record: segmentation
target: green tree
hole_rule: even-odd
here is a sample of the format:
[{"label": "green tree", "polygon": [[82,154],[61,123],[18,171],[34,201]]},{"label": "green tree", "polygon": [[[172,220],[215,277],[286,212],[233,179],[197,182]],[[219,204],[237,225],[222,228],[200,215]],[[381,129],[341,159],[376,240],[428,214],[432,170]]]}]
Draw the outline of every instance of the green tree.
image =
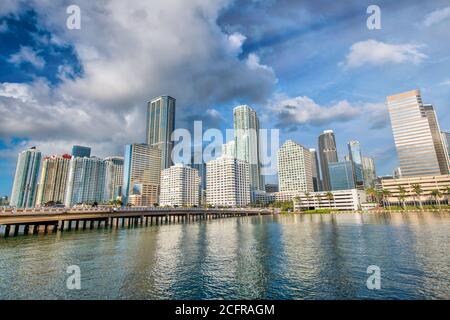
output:
[{"label": "green tree", "polygon": [[366,189],[366,194],[372,202],[376,201],[377,196],[378,194],[375,188],[369,187],[371,188]]},{"label": "green tree", "polygon": [[327,198],[329,205],[330,210],[331,208],[331,201],[334,200],[334,196],[332,192],[328,191],[326,194],[326,198]]},{"label": "green tree", "polygon": [[390,202],[388,201],[389,197],[393,194],[388,190],[386,189],[382,189],[380,193],[382,199],[383,205],[383,207],[386,207],[386,202],[389,210],[390,210]]},{"label": "green tree", "polygon": [[293,203],[294,211],[297,206],[300,207],[301,210],[301,198],[299,196],[295,196],[293,199]]},{"label": "green tree", "polygon": [[406,209],[405,201],[406,197],[406,190],[403,186],[399,186],[398,189],[398,197],[399,201],[404,209]]},{"label": "green tree", "polygon": [[435,203],[437,204],[439,209],[440,209],[440,198],[442,197],[442,193],[439,189],[435,189],[431,191],[431,194],[434,199],[435,199]]},{"label": "green tree", "polygon": [[423,189],[422,189],[420,184],[413,184],[412,187],[413,191],[417,197],[419,201],[420,207],[422,210],[423,208],[421,198],[422,192],[423,194]]}]

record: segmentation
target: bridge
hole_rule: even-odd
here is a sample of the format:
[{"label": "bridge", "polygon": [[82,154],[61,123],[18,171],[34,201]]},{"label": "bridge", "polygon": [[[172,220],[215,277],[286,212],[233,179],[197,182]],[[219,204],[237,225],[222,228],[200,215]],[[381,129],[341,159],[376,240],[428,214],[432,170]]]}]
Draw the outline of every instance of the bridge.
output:
[{"label": "bridge", "polygon": [[245,208],[223,209],[189,208],[111,208],[74,208],[70,209],[62,208],[48,208],[13,210],[11,209],[0,211],[0,226],[4,225],[4,237],[42,233],[54,233],[58,231],[82,230],[98,228],[118,228],[142,226],[192,222],[202,220],[210,220],[224,218],[246,216],[273,215],[274,211],[266,209],[249,209]]}]

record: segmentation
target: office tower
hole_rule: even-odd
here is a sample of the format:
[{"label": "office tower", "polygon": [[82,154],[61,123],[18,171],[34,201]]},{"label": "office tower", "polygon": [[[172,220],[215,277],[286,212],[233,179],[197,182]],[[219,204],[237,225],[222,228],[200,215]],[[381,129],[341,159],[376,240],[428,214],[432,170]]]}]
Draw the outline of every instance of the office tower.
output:
[{"label": "office tower", "polygon": [[38,206],[43,206],[50,203],[57,204],[63,204],[66,191],[67,179],[70,165],[71,155],[66,154],[61,156],[56,155],[44,158],[42,162],[42,167],[39,180],[36,204]]},{"label": "office tower", "polygon": [[177,164],[169,168],[162,170],[161,175],[161,181],[160,206],[183,207],[195,207],[199,206],[199,190],[200,178],[197,170],[181,164]]},{"label": "office tower", "polygon": [[441,133],[442,141],[443,141],[447,156],[447,161],[450,168],[450,132],[442,131]]},{"label": "office tower", "polygon": [[165,95],[155,98],[148,103],[147,112],[146,143],[150,145],[156,147],[161,150],[161,169],[165,169],[173,165],[172,158],[173,141],[170,139],[175,127],[175,116],[176,98]]},{"label": "office tower", "polygon": [[265,192],[268,193],[274,193],[279,191],[279,189],[278,184],[265,184]]},{"label": "office tower", "polygon": [[391,121],[392,129],[402,176],[406,177],[430,175],[440,175],[441,173],[439,162],[434,143],[429,121],[426,115],[419,89],[407,92],[398,94],[387,97],[387,103]]},{"label": "office tower", "polygon": [[429,123],[430,128],[434,146],[440,169],[440,173],[443,175],[449,174],[449,168],[447,151],[445,148],[444,140],[443,142],[439,124],[436,113],[432,105],[427,104],[423,106],[424,111]]},{"label": "office tower", "polygon": [[311,154],[312,158],[312,165],[313,179],[313,183],[314,191],[321,191],[322,189],[322,182],[320,176],[320,171],[318,157],[316,149],[311,148],[309,150]]},{"label": "office tower", "polygon": [[[203,160],[203,156],[202,151],[198,151],[200,152],[194,152],[191,158],[191,162],[190,167],[197,170],[200,179],[199,194],[199,205],[205,205],[206,203],[206,164]],[[197,157],[194,156],[197,154]],[[197,161],[198,163],[195,162]]]},{"label": "office tower", "polygon": [[329,163],[329,171],[330,185],[331,191],[355,189],[356,188],[353,169],[353,165],[352,161],[343,161],[339,162]]},{"label": "office tower", "polygon": [[348,160],[352,162],[353,166],[353,171],[354,175],[355,185],[357,189],[364,189],[364,182],[363,163],[360,144],[359,141],[349,141],[347,145],[349,153]]},{"label": "office tower", "polygon": [[319,150],[318,150],[320,158],[321,169],[322,177],[322,189],[325,191],[331,191],[329,176],[329,163],[338,162],[338,157],[336,145],[336,141],[334,133],[332,130],[325,130],[319,137],[318,142]]},{"label": "office tower", "polygon": [[236,157],[236,144],[234,140],[232,140],[227,143],[222,145],[222,155],[230,157]]},{"label": "office tower", "polygon": [[10,203],[11,206],[22,208],[26,208],[33,207],[35,204],[36,192],[41,161],[41,152],[34,147],[28,149],[19,153],[15,174]]},{"label": "office tower", "polygon": [[250,178],[251,190],[254,191],[258,190],[263,191],[264,189],[264,178],[261,174],[260,151],[259,120],[255,110],[245,104],[234,108],[233,112],[235,141],[235,154],[236,158],[249,163],[250,173]]},{"label": "office tower", "polygon": [[375,182],[377,177],[376,173],[375,162],[373,158],[369,157],[362,157],[364,184],[365,189],[372,188],[376,187],[375,186]]},{"label": "office tower", "polygon": [[104,190],[106,170],[106,164],[104,160],[94,157],[86,158],[88,157],[72,157],[69,167],[69,171],[67,179],[66,193],[64,202],[66,207],[70,207],[77,204],[85,204],[102,203],[104,200]]},{"label": "office tower", "polygon": [[313,161],[312,156],[308,149],[296,143],[291,140],[287,140],[279,150],[277,155],[278,163],[278,171],[280,192],[290,191],[299,192],[314,192],[313,177]]},{"label": "office tower", "polygon": [[91,148],[89,147],[74,145],[72,148],[72,156],[75,157],[85,157],[89,158],[91,155]]},{"label": "office tower", "polygon": [[131,144],[125,146],[125,155],[123,173],[124,171],[122,194],[122,202],[124,205],[131,204],[137,206],[153,206],[158,202],[161,167],[161,159],[162,151],[158,147],[145,144]]},{"label": "office tower", "polygon": [[250,174],[249,164],[245,161],[230,157],[223,156],[219,158],[208,162],[207,165],[207,181],[206,200],[208,205],[217,206],[244,207],[248,205],[251,200]]},{"label": "office tower", "polygon": [[108,157],[104,159],[106,163],[105,188],[104,201],[110,201],[116,200],[122,196],[123,175],[124,157]]}]

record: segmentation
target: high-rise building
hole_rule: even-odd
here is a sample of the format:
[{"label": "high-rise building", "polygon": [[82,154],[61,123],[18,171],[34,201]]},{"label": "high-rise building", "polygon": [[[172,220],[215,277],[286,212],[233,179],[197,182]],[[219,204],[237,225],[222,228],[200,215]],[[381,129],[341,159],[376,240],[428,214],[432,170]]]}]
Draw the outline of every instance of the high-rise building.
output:
[{"label": "high-rise building", "polygon": [[105,193],[104,200],[109,201],[116,200],[122,196],[123,175],[124,157],[118,157],[112,156],[114,157],[108,157],[104,159],[106,163],[105,188]]},{"label": "high-rise building", "polygon": [[175,125],[175,118],[176,98],[165,95],[155,98],[148,103],[147,112],[146,143],[150,145],[156,147],[161,150],[161,169],[169,168],[173,164],[172,157],[173,142],[171,139],[172,132],[174,131]]},{"label": "high-rise building", "polygon": [[248,205],[251,200],[251,192],[250,181],[249,164],[245,161],[230,157],[223,156],[207,163],[207,181],[206,200],[208,205],[217,206],[243,207]]},{"label": "high-rise building", "polygon": [[404,177],[432,175],[440,175],[441,172],[430,125],[425,109],[423,105],[421,95],[419,89],[407,92],[398,94],[387,97],[387,101],[396,148],[401,172]]},{"label": "high-rise building", "polygon": [[363,167],[364,185],[365,189],[372,188],[376,187],[375,186],[375,182],[377,178],[376,171],[375,162],[373,158],[371,157],[363,157],[362,159]]},{"label": "high-rise building", "polygon": [[158,147],[145,144],[131,144],[125,146],[125,154],[123,172],[124,172],[122,194],[122,203],[125,205],[130,204],[142,206],[152,206],[158,202],[161,167],[161,157],[162,151]]},{"label": "high-rise building", "polygon": [[329,168],[330,186],[332,191],[341,190],[347,190],[356,188],[353,169],[354,167],[352,161],[342,161],[340,162],[329,163]]},{"label": "high-rise building", "polygon": [[160,206],[183,207],[195,207],[199,206],[199,189],[200,179],[198,171],[195,169],[181,164],[177,164],[169,168],[162,170],[161,175],[161,181]]},{"label": "high-rise building", "polygon": [[20,208],[25,208],[34,207],[35,203],[38,178],[41,162],[41,152],[34,147],[28,149],[19,153],[15,174],[10,204],[12,206]]},{"label": "high-rise building", "polygon": [[255,110],[247,105],[242,105],[234,108],[233,112],[234,122],[235,144],[235,157],[240,160],[245,161],[249,164],[250,172],[250,178],[251,190],[254,191],[258,190],[263,191],[264,189],[264,178],[261,172],[260,152],[259,121]]},{"label": "high-rise building", "polygon": [[234,140],[232,140],[227,143],[222,145],[222,155],[230,157],[236,157],[236,144]]},{"label": "high-rise building", "polygon": [[442,131],[441,134],[443,143],[444,143],[445,148],[447,155],[447,160],[450,168],[450,132]]},{"label": "high-rise building", "polygon": [[38,206],[43,206],[49,203],[59,204],[63,204],[66,191],[67,179],[70,165],[71,155],[66,154],[61,156],[55,156],[45,157],[42,162],[42,167],[39,180],[36,204]]},{"label": "high-rise building", "polygon": [[278,184],[265,184],[265,192],[268,193],[272,193],[279,192],[279,189]]},{"label": "high-rise building", "polygon": [[190,167],[197,170],[200,179],[199,192],[199,205],[205,205],[206,203],[206,164],[203,160],[203,155],[201,151],[199,151],[192,154]]},{"label": "high-rise building", "polygon": [[354,175],[355,185],[357,189],[364,189],[364,182],[363,163],[360,142],[358,141],[353,141],[355,140],[347,142],[349,154],[348,160],[352,162],[353,166],[353,171]]},{"label": "high-rise building", "polygon": [[325,130],[319,137],[318,142],[319,150],[318,150],[320,158],[321,169],[322,177],[322,184],[323,190],[327,191],[331,190],[330,184],[329,171],[329,163],[333,163],[338,162],[338,157],[336,145],[336,141],[334,133],[332,130]]},{"label": "high-rise building", "polygon": [[77,204],[85,204],[102,203],[104,200],[104,192],[106,169],[106,164],[104,160],[96,157],[86,158],[88,157],[72,157],[69,167],[69,171],[67,179],[66,193],[64,202],[67,207],[70,207]]},{"label": "high-rise building", "polygon": [[313,177],[313,161],[312,156],[308,149],[296,143],[291,140],[287,140],[279,150],[277,155],[279,184],[280,192],[290,191],[301,192],[314,192]]},{"label": "high-rise building", "polygon": [[0,197],[0,206],[9,206],[10,204],[8,196],[4,196]]},{"label": "high-rise building", "polygon": [[441,131],[437,117],[436,113],[432,105],[427,104],[423,106],[424,111],[429,123],[430,128],[437,157],[441,174],[445,175],[449,174],[449,167],[447,151],[444,142],[442,138]]},{"label": "high-rise building", "polygon": [[312,157],[312,165],[313,179],[313,183],[314,191],[321,191],[322,189],[322,183],[320,174],[320,170],[318,157],[316,149],[313,148],[309,149]]},{"label": "high-rise building", "polygon": [[85,157],[89,158],[91,155],[91,148],[89,147],[74,145],[72,148],[72,156],[75,157]]}]

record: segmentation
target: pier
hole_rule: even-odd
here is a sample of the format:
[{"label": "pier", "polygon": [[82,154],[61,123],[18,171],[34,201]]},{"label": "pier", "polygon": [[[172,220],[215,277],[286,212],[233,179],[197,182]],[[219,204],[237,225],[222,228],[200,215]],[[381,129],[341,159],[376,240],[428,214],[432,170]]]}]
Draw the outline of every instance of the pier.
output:
[{"label": "pier", "polygon": [[180,223],[185,223],[203,220],[207,220],[246,216],[272,215],[274,211],[265,209],[251,209],[239,208],[231,209],[173,208],[108,208],[66,209],[62,208],[52,209],[31,209],[16,211],[8,210],[0,211],[0,226],[4,226],[3,237],[44,233],[44,234],[76,230],[80,230],[106,228],[128,228],[140,226],[147,226]]}]

